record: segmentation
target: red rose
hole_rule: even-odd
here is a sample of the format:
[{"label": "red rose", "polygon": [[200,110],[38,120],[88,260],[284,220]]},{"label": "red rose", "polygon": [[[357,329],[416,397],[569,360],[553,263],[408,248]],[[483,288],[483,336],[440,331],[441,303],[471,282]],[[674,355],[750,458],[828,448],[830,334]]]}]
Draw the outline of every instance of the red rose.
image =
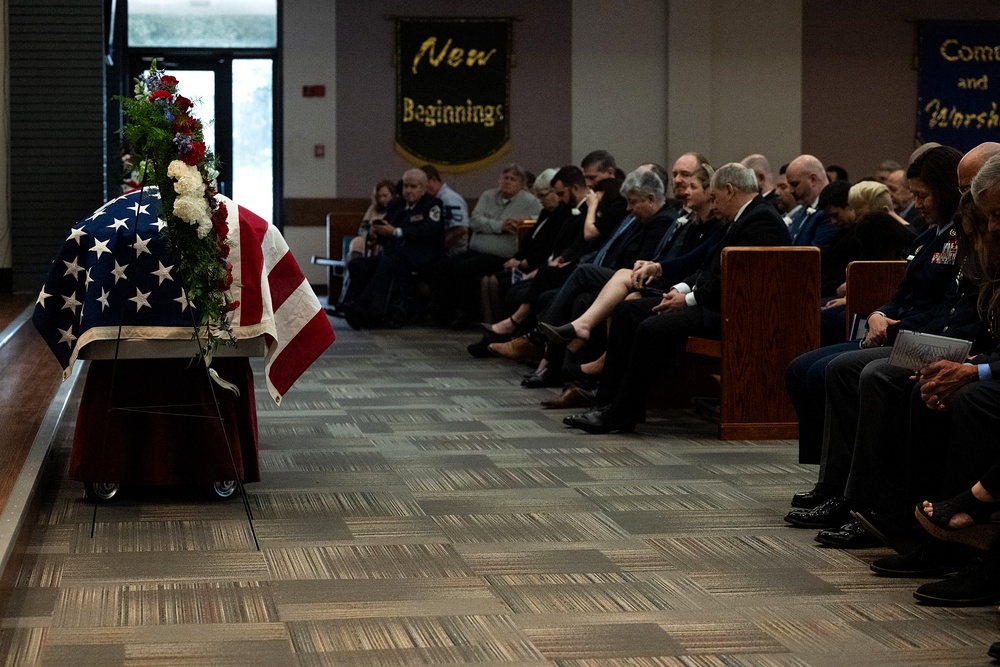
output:
[{"label": "red rose", "polygon": [[178,85],[178,79],[171,75],[165,75],[161,77],[161,85],[169,87]]},{"label": "red rose", "polygon": [[190,109],[193,105],[190,99],[180,95],[178,95],[175,100],[175,104],[180,111],[185,112]]},{"label": "red rose", "polygon": [[191,150],[182,156],[182,159],[184,163],[191,166],[195,166],[204,159],[206,148],[205,142],[192,142]]},{"label": "red rose", "polygon": [[236,310],[240,305],[240,300],[235,300],[223,307],[223,312],[230,312]]},{"label": "red rose", "polygon": [[171,99],[172,95],[169,91],[161,89],[154,92],[150,95],[150,101],[154,101],[160,99]]}]

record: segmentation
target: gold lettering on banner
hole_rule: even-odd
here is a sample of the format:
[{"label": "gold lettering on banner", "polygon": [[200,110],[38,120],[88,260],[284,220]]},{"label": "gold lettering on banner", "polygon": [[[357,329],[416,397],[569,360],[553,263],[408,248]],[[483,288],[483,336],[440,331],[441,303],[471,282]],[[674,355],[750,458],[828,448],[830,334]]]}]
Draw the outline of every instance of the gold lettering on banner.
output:
[{"label": "gold lettering on banner", "polygon": [[474,104],[471,99],[467,99],[465,105],[451,105],[445,104],[439,99],[433,104],[417,104],[411,97],[403,97],[403,123],[417,122],[429,128],[437,125],[458,124],[475,124],[490,128],[504,119],[502,104],[494,105]]},{"label": "gold lettering on banner", "polygon": [[981,78],[966,77],[960,78],[957,87],[960,89],[975,90],[988,90],[988,76],[984,74]]},{"label": "gold lettering on banner", "polygon": [[417,74],[418,65],[425,55],[431,66],[438,67],[444,62],[454,68],[460,67],[464,64],[469,67],[478,66],[484,66],[496,52],[495,48],[487,52],[475,49],[466,50],[458,47],[453,47],[451,37],[447,40],[442,48],[436,51],[437,37],[433,35],[424,41],[413,60],[411,70],[413,74]]},{"label": "gold lettering on banner", "polygon": [[939,52],[944,59],[950,62],[1000,62],[1000,45],[969,45],[959,44],[958,39],[946,39],[940,45]]},{"label": "gold lettering on banner", "polygon": [[936,98],[925,104],[924,111],[930,115],[928,122],[929,128],[938,128],[993,129],[1000,127],[1000,117],[997,102],[992,102],[990,109],[978,112],[961,111],[955,106],[947,107],[943,106],[940,100]]}]

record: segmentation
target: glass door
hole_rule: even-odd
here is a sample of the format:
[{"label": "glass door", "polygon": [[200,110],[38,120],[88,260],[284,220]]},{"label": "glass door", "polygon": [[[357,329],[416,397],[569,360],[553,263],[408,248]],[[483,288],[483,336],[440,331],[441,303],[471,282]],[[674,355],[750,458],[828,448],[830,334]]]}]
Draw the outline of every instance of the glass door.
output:
[{"label": "glass door", "polygon": [[[158,69],[167,71],[179,80],[178,91],[196,102],[195,114],[203,123],[206,143],[219,159],[218,190],[268,221],[274,220],[273,99],[273,61],[269,58],[250,58],[179,56],[168,54],[156,58]],[[153,56],[141,56],[131,59],[130,73],[134,78],[149,68]]]}]

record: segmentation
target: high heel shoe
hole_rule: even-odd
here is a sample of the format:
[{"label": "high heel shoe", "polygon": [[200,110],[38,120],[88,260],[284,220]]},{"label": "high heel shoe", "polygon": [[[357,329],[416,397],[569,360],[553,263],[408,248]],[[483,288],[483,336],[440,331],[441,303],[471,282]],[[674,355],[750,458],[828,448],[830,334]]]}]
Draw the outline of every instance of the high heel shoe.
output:
[{"label": "high heel shoe", "polygon": [[577,332],[571,323],[556,327],[546,323],[539,323],[538,329],[550,343],[557,344],[566,344],[578,338]]},{"label": "high heel shoe", "polygon": [[[924,512],[922,506],[915,507],[915,516],[922,527],[933,536],[941,540],[965,544],[983,551],[989,550],[1000,538],[1000,523],[991,523],[991,518],[1000,508],[1000,503],[979,501],[969,489],[952,498],[933,504],[934,514],[930,517]],[[972,524],[959,528],[949,528],[950,521],[956,514],[966,514],[973,520]]]}]

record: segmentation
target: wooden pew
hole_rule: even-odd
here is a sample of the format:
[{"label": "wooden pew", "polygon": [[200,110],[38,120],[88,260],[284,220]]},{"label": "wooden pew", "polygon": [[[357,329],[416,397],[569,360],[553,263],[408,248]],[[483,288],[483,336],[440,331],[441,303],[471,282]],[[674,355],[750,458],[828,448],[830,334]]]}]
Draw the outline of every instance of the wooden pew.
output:
[{"label": "wooden pew", "polygon": [[892,261],[855,261],[848,264],[846,275],[846,315],[847,337],[851,337],[853,320],[856,316],[865,318],[889,300],[896,291],[903,278],[907,263],[901,259]]},{"label": "wooden pew", "polygon": [[690,337],[687,346],[688,353],[718,358],[720,381],[720,418],[719,437],[724,440],[749,439],[786,439],[798,437],[797,417],[785,390],[784,371],[790,361],[801,354],[819,347],[820,251],[814,247],[790,247],[734,247],[723,250],[722,332],[720,340]]}]

